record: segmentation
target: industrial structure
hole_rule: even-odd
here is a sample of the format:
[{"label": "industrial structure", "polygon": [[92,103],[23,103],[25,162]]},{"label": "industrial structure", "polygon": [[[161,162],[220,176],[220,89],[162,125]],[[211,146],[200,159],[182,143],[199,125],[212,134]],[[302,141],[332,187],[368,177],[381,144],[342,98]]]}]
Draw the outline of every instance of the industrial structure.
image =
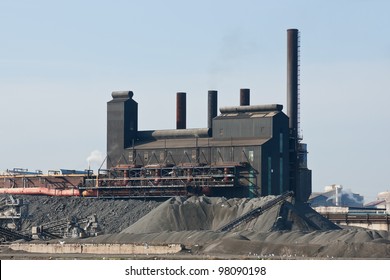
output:
[{"label": "industrial structure", "polygon": [[313,192],[308,199],[308,203],[313,207],[322,207],[320,206],[331,207],[333,206],[338,207],[363,207],[363,203],[364,197],[359,194],[354,193],[350,190],[344,189],[342,185],[335,184],[325,187],[325,192]]},{"label": "industrial structure", "polygon": [[143,131],[138,129],[138,103],[134,100],[132,91],[116,91],[112,93],[112,99],[107,104],[107,168],[99,170],[98,174],[75,172],[63,172],[45,175],[41,174],[16,174],[0,177],[0,193],[19,194],[41,194],[71,196],[114,197],[168,197],[176,195],[207,194],[205,195],[232,197],[251,197],[283,194],[292,190],[296,199],[306,202],[311,192],[311,171],[307,167],[307,153],[306,144],[301,143],[299,113],[299,33],[297,29],[288,29],[287,34],[287,115],[282,111],[283,106],[278,104],[262,105],[250,105],[250,89],[240,89],[240,105],[221,108],[218,115],[218,93],[214,90],[208,91],[208,115],[206,128],[186,129],[186,92],[178,92],[176,96],[177,109],[176,116],[176,130],[151,130]]},{"label": "industrial structure", "polygon": [[10,195],[8,196],[0,198],[0,227],[3,227],[11,229],[19,230],[21,226],[21,220],[27,216],[27,210],[28,212],[27,206],[22,199],[17,199]]},{"label": "industrial structure", "polygon": [[313,191],[307,202],[313,209],[331,221],[339,225],[359,227],[378,230],[383,230],[390,231],[390,194],[387,192],[383,192],[378,194],[377,200],[363,205],[364,197],[360,195],[344,189],[342,185],[333,184],[325,187],[325,192],[318,193]]},{"label": "industrial structure", "polygon": [[282,111],[283,106],[278,104],[262,105],[250,105],[250,89],[240,89],[240,106],[223,107],[217,116],[217,91],[211,89],[208,93],[208,124],[206,128],[186,129],[186,93],[178,92],[176,96],[176,130],[152,130],[144,131],[138,130],[138,104],[133,98],[133,92],[129,91],[112,92],[112,100],[107,103],[107,166],[109,170],[121,171],[120,180],[125,178],[127,186],[136,192],[143,193],[199,193],[215,195],[246,197],[278,195],[288,191],[293,191],[297,200],[306,201],[311,193],[311,172],[307,167],[307,157],[306,144],[301,143],[299,131],[299,32],[295,29],[288,29],[287,34],[287,115]]}]

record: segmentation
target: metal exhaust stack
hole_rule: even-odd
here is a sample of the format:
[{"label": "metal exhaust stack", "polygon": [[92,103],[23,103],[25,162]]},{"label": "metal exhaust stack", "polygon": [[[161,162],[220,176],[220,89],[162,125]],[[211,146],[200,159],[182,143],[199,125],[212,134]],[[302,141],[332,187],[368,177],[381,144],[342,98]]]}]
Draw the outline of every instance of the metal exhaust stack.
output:
[{"label": "metal exhaust stack", "polygon": [[186,129],[186,93],[184,92],[177,92],[176,101],[176,129]]},{"label": "metal exhaust stack", "polygon": [[290,153],[289,157],[290,173],[290,179],[289,183],[291,191],[294,191],[296,198],[300,192],[299,188],[298,155],[298,145],[299,141],[298,136],[298,88],[299,83],[298,82],[299,76],[298,50],[299,46],[298,41],[299,31],[296,29],[288,29],[287,32],[287,114],[289,118],[289,139]]},{"label": "metal exhaust stack", "polygon": [[209,90],[208,93],[208,128],[212,129],[212,122],[213,118],[217,116],[217,109],[218,111],[217,104],[217,91],[215,90]]},{"label": "metal exhaust stack", "polygon": [[250,104],[250,89],[240,89],[240,106],[249,106]]},{"label": "metal exhaust stack", "polygon": [[291,135],[296,139],[298,139],[298,125],[299,127],[298,118],[299,113],[298,110],[298,77],[299,73],[298,56],[298,50],[299,46],[298,41],[299,31],[296,29],[288,29],[287,32],[288,36],[287,41],[287,79],[287,114],[289,118],[289,127],[291,131]]}]

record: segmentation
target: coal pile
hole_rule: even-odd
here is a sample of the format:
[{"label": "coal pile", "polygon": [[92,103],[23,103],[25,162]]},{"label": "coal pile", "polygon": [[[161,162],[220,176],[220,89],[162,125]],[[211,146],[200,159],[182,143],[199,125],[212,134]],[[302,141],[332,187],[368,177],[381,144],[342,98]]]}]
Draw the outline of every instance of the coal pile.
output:
[{"label": "coal pile", "polygon": [[228,231],[219,231],[221,227],[245,214],[274,200],[275,196],[247,199],[242,198],[228,199],[221,197],[174,197],[162,202],[147,200],[104,200],[96,199],[23,196],[29,203],[29,216],[23,223],[23,229],[69,216],[84,217],[95,213],[105,234],[83,239],[76,239],[71,242],[80,243],[109,244],[115,243],[158,244],[182,244],[185,248],[184,252],[195,257],[248,258],[306,259],[314,258],[325,259],[339,258],[344,259],[390,259],[390,232],[370,230],[359,228],[339,228],[306,205],[294,203],[291,198],[275,203],[260,215]]},{"label": "coal pile", "polygon": [[[252,210],[261,207],[276,198],[276,196],[270,196],[250,199],[246,198],[225,199],[227,198],[199,197],[194,196],[189,198],[178,197],[174,197],[168,200],[135,223],[121,232],[124,233],[150,233],[168,231],[173,232],[195,230],[210,230],[215,231],[226,224]],[[305,231],[339,229],[338,227],[307,206],[303,205],[296,206],[292,204],[291,198],[281,203],[277,203],[258,217],[237,227],[234,231],[250,230],[258,232],[265,232],[285,230],[298,230]]]},{"label": "coal pile", "polygon": [[96,214],[102,232],[106,234],[114,233],[118,233],[132,224],[161,204],[161,202],[150,200],[139,200],[129,199],[125,200],[111,199],[100,199],[76,197],[60,197],[38,196],[14,196],[23,200],[26,205],[28,217],[24,218],[21,227],[21,231],[25,232],[29,232],[32,226],[42,225],[46,223],[63,219],[68,219],[73,216],[79,219],[86,217],[90,215]]},{"label": "coal pile", "polygon": [[117,234],[100,236],[86,242],[107,243],[129,243],[156,244],[179,243],[184,245],[191,254],[210,256],[264,258],[293,259],[322,258],[326,259],[341,258],[390,258],[390,237],[388,232],[353,228],[341,229],[304,204],[294,204],[288,201],[276,204],[261,215],[247,223],[243,223],[231,231],[221,232],[216,229],[255,208],[263,205],[275,197],[269,196],[260,198],[248,199],[234,199],[199,197],[184,198],[180,197],[171,198],[130,226]]}]

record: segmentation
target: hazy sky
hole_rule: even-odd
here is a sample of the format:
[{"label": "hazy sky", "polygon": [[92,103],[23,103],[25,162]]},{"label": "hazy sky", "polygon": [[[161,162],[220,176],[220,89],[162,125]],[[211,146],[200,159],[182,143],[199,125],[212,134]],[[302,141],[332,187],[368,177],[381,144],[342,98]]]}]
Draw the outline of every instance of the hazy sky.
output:
[{"label": "hazy sky", "polygon": [[297,28],[301,31],[301,128],[309,153],[309,166],[313,172],[313,191],[321,191],[326,185],[337,184],[365,196],[367,201],[373,200],[378,192],[390,190],[390,85],[390,1],[361,0],[349,1],[252,1],[248,0],[232,1],[115,1],[48,1],[38,0],[30,1],[0,0],[0,7],[0,171],[16,167],[43,170],[64,168],[83,169],[88,167],[87,157],[95,150],[106,153],[106,102],[111,99],[111,92],[117,90],[132,90],[139,105],[139,130],[175,128],[175,96],[178,91],[187,91],[187,128],[207,127],[207,90],[218,89],[218,107],[239,105],[239,88],[251,88],[251,104],[286,103],[286,29]]}]

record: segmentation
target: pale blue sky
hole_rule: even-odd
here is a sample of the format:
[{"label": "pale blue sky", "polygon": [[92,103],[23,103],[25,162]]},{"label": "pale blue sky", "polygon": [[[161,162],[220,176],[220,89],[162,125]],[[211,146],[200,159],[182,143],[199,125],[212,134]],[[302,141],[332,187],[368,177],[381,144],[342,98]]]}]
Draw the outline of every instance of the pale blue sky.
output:
[{"label": "pale blue sky", "polygon": [[106,151],[106,104],[114,90],[134,90],[134,98],[139,104],[139,129],[169,129],[175,127],[175,92],[187,91],[187,127],[206,127],[207,89],[219,90],[219,107],[239,104],[239,88],[251,88],[251,104],[286,103],[286,29],[299,28],[301,36],[301,126],[309,151],[309,166],[313,171],[313,189],[320,192],[327,185],[336,183],[363,195],[369,200],[373,200],[378,192],[390,190],[389,98],[390,56],[390,1],[252,1],[248,0],[232,1],[73,1],[30,1],[0,0],[0,7],[0,159],[0,170],[16,167],[47,170],[62,168],[83,169],[88,167],[86,159],[93,150]]}]

